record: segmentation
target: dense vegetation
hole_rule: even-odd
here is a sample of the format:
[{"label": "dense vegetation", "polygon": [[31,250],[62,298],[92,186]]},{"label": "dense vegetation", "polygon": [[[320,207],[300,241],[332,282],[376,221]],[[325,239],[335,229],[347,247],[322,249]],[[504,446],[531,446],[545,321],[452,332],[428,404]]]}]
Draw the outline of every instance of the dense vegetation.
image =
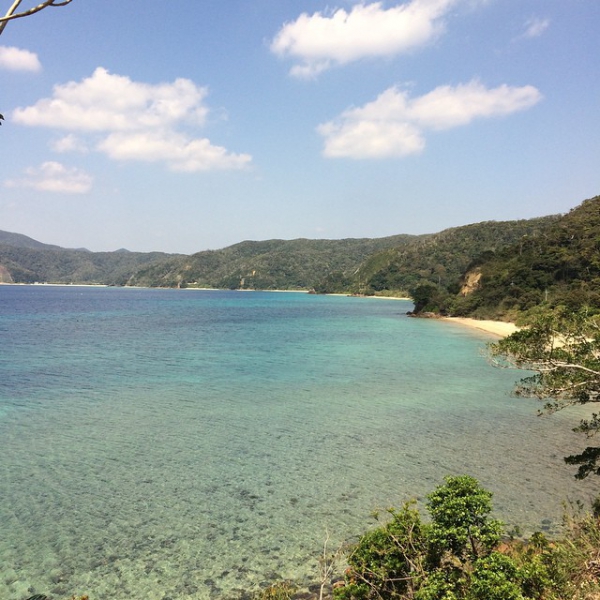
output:
[{"label": "dense vegetation", "polygon": [[[468,476],[450,477],[427,497],[428,520],[423,519],[413,503],[407,503],[400,509],[389,509],[386,519],[379,520],[379,515],[375,515],[379,525],[363,534],[345,553],[346,568],[343,579],[333,582],[334,600],[593,600],[600,597],[600,518],[598,501],[594,504],[592,513],[570,511],[565,513],[563,538],[550,541],[542,533],[536,533],[528,540],[520,540],[506,534],[502,523],[491,517],[491,493],[481,487],[476,480]],[[289,582],[277,582],[256,596],[260,600],[289,600],[294,597],[295,587]],[[336,554],[324,557],[323,575],[332,574],[331,566],[337,558]],[[321,584],[319,598],[323,598],[328,587]]]},{"label": "dense vegetation", "polygon": [[516,221],[478,223],[421,236],[400,235],[376,239],[247,241],[219,250],[199,252],[190,256],[120,251],[100,253],[60,248],[44,244],[18,234],[0,232],[0,282],[30,283],[34,282],[93,283],[155,287],[205,287],[227,289],[289,289],[373,295],[410,295],[414,300],[416,314],[427,311],[463,316],[512,319],[539,306],[578,308],[584,305],[600,307],[600,196],[586,201],[566,215]]},{"label": "dense vegetation", "polygon": [[247,241],[219,250],[199,252],[190,256],[124,252],[94,253],[84,250],[69,250],[47,245],[18,234],[0,233],[0,281],[23,283],[39,282],[96,283],[153,287],[206,287],[226,289],[284,289],[313,290],[324,293],[407,295],[409,290],[425,282],[441,288],[456,286],[465,268],[475,257],[487,252],[494,252],[524,235],[534,235],[553,216],[528,221],[488,222],[451,229],[440,233],[420,236],[400,235],[376,239]]},{"label": "dense vegetation", "polygon": [[596,598],[599,591],[600,523],[596,505],[595,514],[582,516],[577,519],[567,514],[565,521],[566,537],[551,543],[539,532],[526,542],[506,538],[501,522],[491,518],[491,493],[481,488],[476,480],[468,476],[446,477],[446,482],[427,497],[430,521],[424,522],[412,504],[407,504],[400,510],[390,510],[391,519],[363,535],[349,553],[344,585],[336,589],[335,595],[338,600],[524,600],[533,599],[546,600]]},{"label": "dense vegetation", "polygon": [[125,285],[133,274],[146,264],[163,260],[170,255],[157,252],[153,253],[115,252],[101,252],[95,253],[84,250],[73,250],[58,248],[32,248],[0,244],[0,282],[9,283],[75,283],[117,285]]},{"label": "dense vegetation", "polygon": [[271,240],[259,242],[247,241],[220,250],[199,252],[190,256],[159,253],[139,253],[123,251],[94,253],[86,250],[65,249],[45,244],[19,234],[0,232],[0,282],[13,283],[96,283],[112,285],[133,285],[149,287],[185,287],[189,286],[228,289],[288,289],[311,290],[332,271],[354,272],[367,257],[378,251],[412,242],[420,236],[401,235],[374,239],[319,240]]},{"label": "dense vegetation", "polygon": [[334,271],[317,289],[324,292],[340,292],[351,291],[368,294],[406,295],[424,283],[435,289],[458,291],[460,280],[468,266],[474,259],[483,255],[495,253],[525,236],[534,236],[559,217],[550,216],[536,219],[501,222],[490,221],[445,230],[436,234],[422,237],[410,243],[377,253],[368,258],[350,278]]},{"label": "dense vegetation", "polygon": [[600,196],[586,201],[562,217],[545,223],[536,232],[524,234],[514,243],[495,251],[487,251],[474,258],[464,272],[458,287],[450,285],[434,285],[429,279],[413,289],[417,309],[463,316],[516,320],[541,308],[554,309],[562,307],[572,311],[585,307],[593,311],[600,311]]},{"label": "dense vegetation", "polygon": [[399,235],[390,237],[374,239],[310,240],[305,239],[289,240],[246,241],[217,251],[205,251],[140,270],[132,280],[134,285],[155,286],[192,286],[232,289],[298,289],[309,290],[315,288],[330,272],[353,273],[367,257],[380,250],[407,244],[415,240],[417,236]]}]

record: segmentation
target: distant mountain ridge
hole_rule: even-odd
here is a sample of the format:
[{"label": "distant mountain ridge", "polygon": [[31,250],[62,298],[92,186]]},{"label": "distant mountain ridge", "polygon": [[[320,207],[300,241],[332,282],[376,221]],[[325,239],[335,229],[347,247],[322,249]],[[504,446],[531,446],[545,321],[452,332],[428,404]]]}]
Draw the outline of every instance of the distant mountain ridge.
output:
[{"label": "distant mountain ridge", "polygon": [[141,269],[130,281],[132,285],[179,287],[193,286],[232,289],[291,289],[308,290],[316,288],[331,271],[352,272],[359,268],[361,263],[372,254],[382,250],[407,244],[426,236],[398,235],[389,237],[372,239],[312,240],[305,239],[285,240],[245,241],[220,250],[200,252],[186,257],[180,257]]},{"label": "distant mountain ridge", "polygon": [[328,292],[341,291],[349,286],[363,294],[409,294],[416,286],[425,282],[446,288],[456,288],[467,267],[476,258],[487,253],[494,253],[520,239],[525,235],[536,235],[548,225],[558,219],[556,215],[525,220],[511,221],[488,221],[447,229],[435,234],[420,237],[412,242],[373,254],[366,260],[350,280],[334,273],[324,283],[322,291]]},{"label": "distant mountain ridge", "polygon": [[22,234],[0,231],[0,283],[47,283],[125,285],[133,274],[146,264],[160,261],[175,256],[159,252],[139,253],[125,251],[109,252],[92,252],[86,249],[68,249],[40,242]]},{"label": "distant mountain ridge", "polygon": [[23,234],[0,231],[0,244],[4,244],[16,247],[36,249],[63,249],[59,246],[51,245],[40,242]]},{"label": "distant mountain ridge", "polygon": [[[319,293],[338,293],[375,295],[412,295],[418,310],[458,311],[469,314],[490,302],[481,300],[481,289],[500,291],[491,280],[501,280],[492,265],[516,256],[529,256],[546,238],[556,236],[567,216],[552,215],[528,220],[476,223],[423,235],[402,234],[383,238],[354,238],[338,240],[286,240],[244,241],[219,250],[202,251],[191,255],[176,255],[157,252],[145,253],[130,252],[124,249],[100,253],[62,248],[42,243],[20,234],[0,232],[0,282],[30,283],[37,282],[68,283],[91,283],[153,287],[200,287],[225,289],[290,290],[313,290]],[[580,268],[590,270],[595,263],[593,258]],[[589,211],[590,202],[600,204],[599,198],[584,203]],[[600,224],[596,233],[600,240]],[[502,279],[504,286],[512,284]]]},{"label": "distant mountain ridge", "polygon": [[204,251],[189,256],[156,252],[146,253],[131,252],[123,248],[113,252],[95,252],[67,249],[42,243],[20,234],[0,231],[0,282],[9,283],[88,283],[153,287],[184,287],[188,286],[245,289],[310,289],[332,269],[356,269],[364,259],[374,252],[406,243],[427,236],[400,235],[374,239],[320,240],[289,240],[245,241],[220,250]]}]

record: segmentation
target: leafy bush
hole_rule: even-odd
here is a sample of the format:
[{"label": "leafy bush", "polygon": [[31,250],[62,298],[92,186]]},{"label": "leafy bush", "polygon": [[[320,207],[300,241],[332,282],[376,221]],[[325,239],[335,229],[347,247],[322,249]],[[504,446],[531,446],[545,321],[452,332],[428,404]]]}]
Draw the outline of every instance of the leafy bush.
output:
[{"label": "leafy bush", "polygon": [[424,574],[423,564],[425,560],[427,546],[426,542],[428,527],[421,520],[418,512],[411,503],[406,503],[400,511],[390,509],[391,519],[388,523],[365,534],[348,557],[347,585],[335,591],[339,599],[364,598],[392,598],[412,590],[417,587]]},{"label": "leafy bush", "polygon": [[514,557],[498,551],[503,526],[501,522],[490,518],[492,494],[482,488],[474,478],[468,476],[446,477],[445,483],[428,496],[428,507],[431,517],[431,523],[424,523],[416,509],[408,503],[399,511],[390,510],[391,520],[361,537],[349,555],[345,586],[334,590],[338,600],[406,599],[423,600],[516,600],[541,599],[549,583],[545,564],[540,560],[540,552],[533,547],[531,552],[524,550]]},{"label": "leafy bush", "polygon": [[480,487],[477,481],[471,477],[446,477],[446,485],[439,487],[428,496],[428,506],[432,519],[429,538],[430,549],[435,553],[435,560],[439,561],[442,554],[448,552],[461,559],[475,560],[490,553],[498,544],[503,526],[501,522],[490,518],[492,493]]}]

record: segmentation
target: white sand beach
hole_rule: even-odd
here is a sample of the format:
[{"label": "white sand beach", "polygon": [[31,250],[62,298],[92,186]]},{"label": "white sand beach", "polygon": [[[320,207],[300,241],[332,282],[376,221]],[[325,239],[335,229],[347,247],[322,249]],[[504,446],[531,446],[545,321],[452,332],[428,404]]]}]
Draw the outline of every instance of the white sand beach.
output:
[{"label": "white sand beach", "polygon": [[514,323],[489,320],[480,320],[471,318],[451,317],[444,317],[443,320],[483,331],[502,338],[511,334],[520,329]]}]

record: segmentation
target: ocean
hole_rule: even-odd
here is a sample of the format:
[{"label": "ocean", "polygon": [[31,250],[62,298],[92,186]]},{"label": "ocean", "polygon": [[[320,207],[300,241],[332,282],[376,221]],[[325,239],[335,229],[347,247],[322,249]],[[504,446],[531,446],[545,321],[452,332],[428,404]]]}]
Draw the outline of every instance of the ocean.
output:
[{"label": "ocean", "polygon": [[177,600],[238,597],[278,579],[313,582],[319,579],[319,560],[326,538],[331,553],[373,525],[371,513],[415,498],[423,508],[425,497],[448,475],[471,474],[494,493],[494,515],[527,534],[539,529],[552,533],[560,526],[564,500],[589,502],[597,490],[594,482],[576,482],[561,457],[579,450],[586,441],[570,431],[580,416],[569,412],[538,418],[539,402],[511,396],[511,388],[522,372],[493,368],[485,358],[487,335],[446,322],[407,318],[407,301],[284,293],[51,286],[0,286],[0,599],[22,600],[38,592],[60,600],[87,593],[91,600]]}]

